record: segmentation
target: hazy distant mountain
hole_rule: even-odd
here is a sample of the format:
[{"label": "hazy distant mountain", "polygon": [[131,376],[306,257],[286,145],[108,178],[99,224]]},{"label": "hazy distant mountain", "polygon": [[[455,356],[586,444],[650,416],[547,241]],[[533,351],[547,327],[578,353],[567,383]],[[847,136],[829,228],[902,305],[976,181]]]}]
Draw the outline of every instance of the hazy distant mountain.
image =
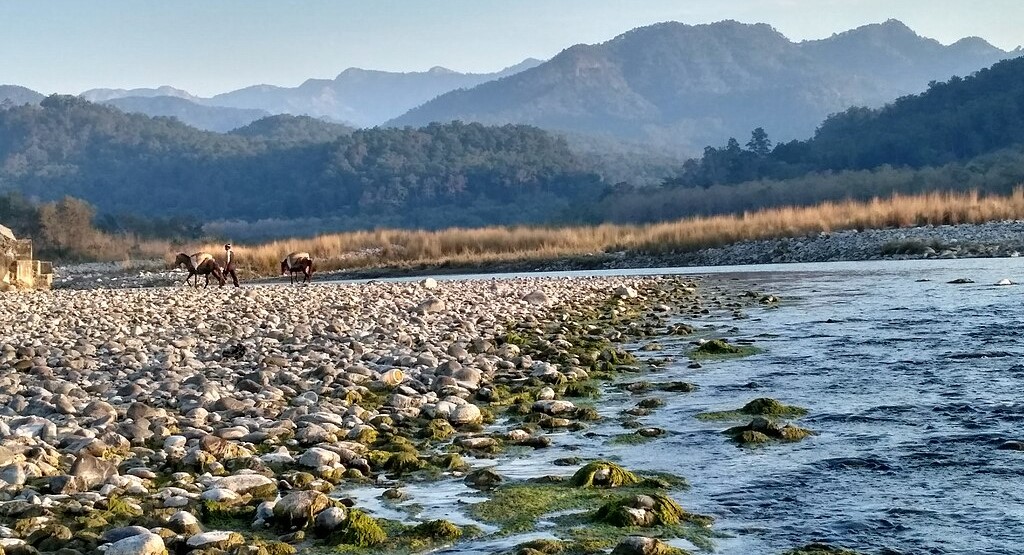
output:
[{"label": "hazy distant mountain", "polygon": [[79,95],[83,98],[92,102],[104,102],[110,100],[128,97],[142,97],[146,98],[159,97],[173,97],[196,101],[200,99],[186,91],[165,85],[155,88],[115,89],[100,88],[87,90]]},{"label": "hazy distant mountain", "polygon": [[285,114],[281,114],[259,119],[249,124],[231,131],[231,134],[251,138],[261,138],[271,142],[286,144],[314,144],[330,142],[340,137],[350,135],[355,129],[344,125],[324,121],[307,116],[293,116]]},{"label": "hazy distant mountain", "polygon": [[102,103],[115,107],[124,112],[144,114],[150,116],[172,116],[184,123],[202,130],[225,132],[247,125],[271,114],[262,110],[207,106],[201,105],[187,99],[171,96],[137,97],[132,96],[108,100]]},{"label": "hazy distant mountain", "polygon": [[730,21],[694,26],[671,22],[638,28],[599,45],[575,45],[537,67],[469,89],[449,92],[387,123],[399,126],[458,120],[488,123],[526,123],[548,128],[646,141],[697,152],[707,144],[721,144],[729,135],[745,139],[754,127],[763,126],[774,141],[808,137],[824,117],[854,105],[879,106],[902,95],[923,91],[929,82],[969,73],[1021,52],[1007,53],[975,37],[947,46],[920,36],[895,19],[883,23],[864,26],[823,40],[794,43],[766,24],[749,25]]},{"label": "hazy distant mountain", "polygon": [[495,73],[474,74],[457,72],[438,66],[424,72],[399,73],[351,68],[344,71],[334,79],[311,79],[294,88],[265,85],[257,85],[218,95],[202,102],[208,105],[264,110],[271,113],[282,113],[327,118],[361,127],[370,127],[381,124],[439,95],[456,89],[472,87],[485,82],[517,73],[536,66],[543,62],[533,59],[528,59],[518,64]]},{"label": "hazy distant mountain", "polygon": [[0,104],[6,100],[15,105],[32,104],[37,104],[45,97],[42,94],[24,87],[15,85],[0,85]]}]

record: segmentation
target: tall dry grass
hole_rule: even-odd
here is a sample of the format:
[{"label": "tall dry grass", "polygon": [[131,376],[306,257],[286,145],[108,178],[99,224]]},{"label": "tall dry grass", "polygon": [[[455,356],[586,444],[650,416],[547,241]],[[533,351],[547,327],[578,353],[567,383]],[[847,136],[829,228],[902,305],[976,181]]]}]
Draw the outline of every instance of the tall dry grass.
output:
[{"label": "tall dry grass", "polygon": [[[307,251],[316,259],[318,271],[395,265],[404,266],[458,264],[480,264],[519,260],[547,260],[570,256],[621,251],[655,254],[691,251],[730,244],[739,241],[801,236],[815,233],[852,229],[873,229],[927,225],[974,223],[1024,218],[1024,188],[1018,188],[1006,196],[942,192],[911,196],[901,195],[864,202],[849,201],[827,202],[815,206],[774,208],[741,214],[693,218],[672,222],[643,225],[605,225],[572,227],[493,227],[474,229],[448,229],[439,231],[383,230],[331,234],[308,239],[290,239],[255,245],[233,245],[239,268],[260,275],[270,275],[279,271],[281,259],[291,251]],[[210,252],[222,258],[222,244],[204,244],[193,250]],[[173,261],[173,253],[168,253],[167,262]]]}]

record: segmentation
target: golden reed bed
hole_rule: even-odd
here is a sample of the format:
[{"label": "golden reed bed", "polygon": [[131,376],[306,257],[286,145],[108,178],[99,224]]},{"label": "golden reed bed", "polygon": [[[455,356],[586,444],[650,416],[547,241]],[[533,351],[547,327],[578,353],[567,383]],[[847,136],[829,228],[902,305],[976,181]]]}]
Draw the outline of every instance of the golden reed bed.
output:
[{"label": "golden reed bed", "polygon": [[[596,253],[626,251],[648,254],[690,251],[725,245],[739,241],[800,236],[814,233],[850,229],[875,229],[927,225],[977,223],[1024,218],[1024,188],[1019,187],[1007,196],[939,192],[913,196],[896,195],[866,202],[854,201],[827,202],[813,206],[772,208],[740,214],[690,218],[671,222],[641,225],[604,225],[568,227],[493,227],[470,229],[455,228],[436,231],[398,230],[390,229],[329,234],[311,238],[282,240],[256,245],[233,245],[240,266],[260,275],[273,275],[279,271],[281,257],[291,251],[309,251],[317,261],[318,271],[386,266],[455,264],[469,265],[520,260],[545,260]],[[165,257],[169,263],[179,248],[165,243],[163,252],[139,253]],[[210,243],[194,247],[220,256],[224,251],[221,244]]]}]

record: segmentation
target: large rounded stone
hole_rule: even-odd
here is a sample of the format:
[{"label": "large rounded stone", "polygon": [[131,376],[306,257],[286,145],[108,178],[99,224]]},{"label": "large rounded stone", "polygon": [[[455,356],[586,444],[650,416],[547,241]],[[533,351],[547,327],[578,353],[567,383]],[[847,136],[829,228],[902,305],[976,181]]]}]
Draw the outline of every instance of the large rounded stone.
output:
[{"label": "large rounded stone", "polygon": [[477,424],[482,423],[482,414],[479,408],[475,405],[471,403],[466,403],[455,407],[451,412],[448,417],[449,422],[454,425]]},{"label": "large rounded stone", "polygon": [[262,497],[267,491],[276,489],[276,482],[269,477],[258,474],[239,474],[218,478],[215,482],[216,487],[230,490],[241,495],[249,493]]},{"label": "large rounded stone", "polygon": [[109,544],[104,552],[105,555],[166,555],[167,551],[163,539],[158,535],[145,530],[145,532],[119,540]]},{"label": "large rounded stone", "polygon": [[332,451],[316,447],[314,447],[307,450],[298,460],[299,464],[307,467],[316,468],[323,466],[332,466],[340,462],[340,455]]}]

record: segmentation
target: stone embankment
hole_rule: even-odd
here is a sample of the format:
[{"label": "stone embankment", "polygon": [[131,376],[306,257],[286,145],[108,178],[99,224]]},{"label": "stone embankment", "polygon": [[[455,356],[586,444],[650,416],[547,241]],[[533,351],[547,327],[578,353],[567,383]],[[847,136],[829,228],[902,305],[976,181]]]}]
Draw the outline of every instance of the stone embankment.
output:
[{"label": "stone embankment", "polygon": [[[555,395],[569,384],[612,372],[632,359],[612,343],[624,334],[602,320],[633,326],[634,331],[666,325],[661,314],[682,309],[699,316],[703,310],[693,284],[680,279],[639,278],[523,279],[469,282],[380,283],[302,287],[95,289],[0,295],[0,546],[9,553],[37,552],[131,554],[291,553],[316,538],[317,545],[371,546],[397,540],[421,547],[458,537],[459,529],[441,520],[387,533],[349,500],[337,496],[335,486],[422,471],[447,474],[467,469],[460,455],[498,453],[506,443],[540,448],[551,443],[544,430],[581,427],[594,412]],[[531,415],[532,425],[496,430],[492,425],[498,405]]]}]

